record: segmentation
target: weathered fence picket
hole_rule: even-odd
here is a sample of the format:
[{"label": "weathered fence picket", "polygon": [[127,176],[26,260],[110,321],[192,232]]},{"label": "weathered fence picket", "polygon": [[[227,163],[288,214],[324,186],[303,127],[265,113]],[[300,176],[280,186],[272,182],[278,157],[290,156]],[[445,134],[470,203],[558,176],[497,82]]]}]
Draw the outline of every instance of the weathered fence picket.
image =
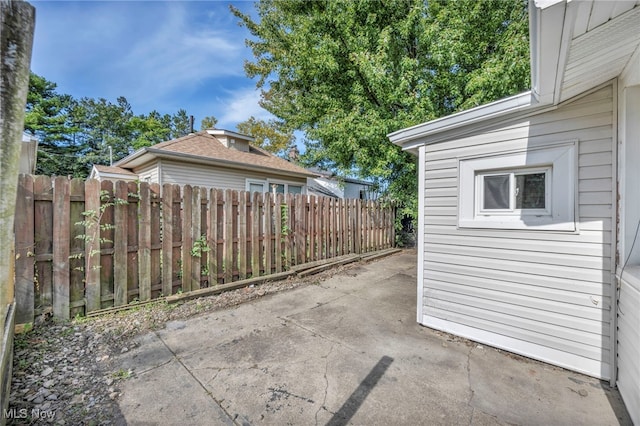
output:
[{"label": "weathered fence picket", "polygon": [[100,269],[100,227],[97,219],[100,214],[101,201],[100,196],[100,182],[96,180],[88,180],[84,186],[85,212],[84,220],[87,224],[85,227],[85,255],[84,270],[86,283],[85,284],[85,289],[86,311],[92,311],[97,310],[101,308]]},{"label": "weathered fence picket", "polygon": [[[15,321],[20,324],[32,321],[34,314],[35,288],[34,283],[34,269],[35,265],[34,242],[34,225],[33,221],[34,211],[33,193],[34,189],[34,180],[32,175],[21,175],[18,184],[18,193],[21,195],[17,197],[16,208],[21,214],[15,216],[16,262],[15,285],[16,289],[15,294],[16,304],[25,308],[16,312]],[[16,242],[21,240],[21,245]]]},{"label": "weathered fence picket", "polygon": [[394,246],[394,208],[378,202],[357,200],[336,200],[323,197],[287,194],[264,194],[184,186],[129,182],[89,181],[56,177],[21,175],[19,182],[15,227],[16,239],[16,295],[18,324],[33,321],[34,315],[51,312],[57,317],[65,318],[115,306],[123,306],[135,300],[142,301],[253,277],[282,272],[296,265],[353,253],[363,253]]}]

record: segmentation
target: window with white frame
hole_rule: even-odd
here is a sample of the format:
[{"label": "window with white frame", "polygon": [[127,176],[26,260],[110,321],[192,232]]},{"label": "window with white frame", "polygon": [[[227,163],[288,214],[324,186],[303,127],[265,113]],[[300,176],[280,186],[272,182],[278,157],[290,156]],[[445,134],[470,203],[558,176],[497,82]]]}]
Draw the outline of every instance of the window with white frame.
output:
[{"label": "window with white frame", "polygon": [[249,183],[248,186],[248,191],[253,193],[254,192],[264,193],[265,192],[264,187],[265,189],[265,185],[262,183]]},{"label": "window with white frame", "polygon": [[302,194],[303,187],[300,185],[298,185],[288,184],[288,193],[295,194]]},{"label": "window with white frame", "polygon": [[550,185],[552,173],[551,166],[540,168],[493,171],[486,171],[478,172],[476,179],[476,193],[478,197],[476,201],[477,215],[504,215],[515,214],[538,215],[550,215],[551,193]]},{"label": "window with white frame", "polygon": [[246,182],[246,190],[252,193],[255,192],[264,193],[267,186],[265,181],[247,179]]},{"label": "window with white frame", "polygon": [[261,180],[247,179],[246,182],[246,190],[252,192],[262,192],[260,193],[270,192],[274,194],[285,194],[289,193],[294,194],[300,194],[304,193],[304,185],[291,183],[282,181]]},{"label": "window with white frame", "polygon": [[520,229],[531,229],[575,231],[575,184],[576,176],[575,141],[564,144],[521,152],[515,152],[486,157],[459,159],[459,176],[460,194],[458,220],[458,227]]}]

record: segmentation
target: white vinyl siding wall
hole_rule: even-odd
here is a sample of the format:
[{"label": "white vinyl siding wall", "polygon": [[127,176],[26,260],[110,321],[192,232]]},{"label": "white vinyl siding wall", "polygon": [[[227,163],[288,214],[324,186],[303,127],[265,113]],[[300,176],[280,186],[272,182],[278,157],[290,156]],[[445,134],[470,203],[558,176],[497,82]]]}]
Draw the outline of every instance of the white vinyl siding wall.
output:
[{"label": "white vinyl siding wall", "polygon": [[163,184],[159,180],[159,162],[152,162],[133,171],[136,173],[140,182],[147,182]]},{"label": "white vinyl siding wall", "polygon": [[618,346],[619,372],[617,385],[624,400],[630,415],[635,424],[640,424],[640,340],[639,336],[640,324],[640,266],[626,268],[620,283],[619,298],[618,333]]},{"label": "white vinyl siding wall", "polygon": [[618,248],[619,254],[618,273],[623,275],[619,281],[618,338],[618,380],[617,384],[628,411],[634,423],[640,426],[640,236],[636,236],[640,219],[640,170],[638,166],[640,158],[640,51],[636,51],[619,80],[619,128],[618,137],[621,148],[618,153],[619,163],[620,222],[619,229]]},{"label": "white vinyl siding wall", "polygon": [[161,169],[162,183],[169,183],[173,184],[199,186],[221,189],[228,189],[244,191],[246,188],[246,179],[262,180],[271,179],[295,184],[306,185],[306,178],[298,178],[266,173],[254,172],[247,170],[236,170],[196,164],[175,162],[163,160]]},{"label": "white vinyl siding wall", "polygon": [[[612,206],[616,204],[613,192],[613,88],[609,85],[550,111],[512,121],[465,138],[425,146],[424,251],[424,274],[422,324],[602,378],[610,376],[610,294],[612,258]],[[576,232],[458,228],[458,159],[524,150],[570,140],[578,141]]]}]

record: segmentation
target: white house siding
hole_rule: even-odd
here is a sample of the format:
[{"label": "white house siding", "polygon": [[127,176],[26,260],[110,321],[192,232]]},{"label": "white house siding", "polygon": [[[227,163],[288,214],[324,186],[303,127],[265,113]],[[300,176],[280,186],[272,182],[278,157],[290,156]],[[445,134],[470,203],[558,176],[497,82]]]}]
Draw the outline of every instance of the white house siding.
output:
[{"label": "white house siding", "polygon": [[617,384],[626,406],[635,424],[640,424],[640,339],[639,335],[640,325],[640,273],[640,267],[626,268],[620,284],[619,296],[618,337],[618,348],[619,372]]},{"label": "white house siding", "polygon": [[188,184],[194,186],[210,187],[220,189],[246,190],[246,179],[263,180],[270,179],[285,182],[306,185],[306,178],[300,178],[288,177],[280,175],[242,170],[220,168],[204,165],[174,162],[163,160],[161,170],[162,184],[169,183],[183,185]]},{"label": "white house siding", "polygon": [[637,239],[636,234],[640,220],[640,191],[637,186],[640,181],[640,171],[638,167],[640,156],[640,51],[637,51],[629,62],[625,71],[620,77],[619,90],[619,128],[618,137],[621,148],[619,152],[619,187],[620,199],[619,252],[618,273],[622,275],[619,285],[618,320],[618,379],[617,384],[628,411],[635,424],[640,425],[640,268],[640,243]]},{"label": "white house siding", "polygon": [[[424,251],[424,287],[418,292],[423,295],[422,324],[601,378],[610,377],[610,341],[612,240],[613,170],[613,87],[609,85],[588,95],[560,105],[557,109],[506,123],[464,138],[425,146]],[[457,227],[458,201],[458,159],[527,149],[570,140],[578,140],[577,232],[473,229]]]},{"label": "white house siding", "polygon": [[[350,182],[345,182],[344,191],[344,198],[349,199],[359,199],[362,195],[368,199],[372,199],[375,194],[370,194],[371,185],[367,185],[358,183]],[[366,192],[363,194],[360,192],[362,191]]]},{"label": "white house siding", "polygon": [[161,186],[163,182],[159,181],[159,172],[160,162],[153,162],[143,166],[133,171],[138,175],[139,182],[146,182],[159,183]]}]

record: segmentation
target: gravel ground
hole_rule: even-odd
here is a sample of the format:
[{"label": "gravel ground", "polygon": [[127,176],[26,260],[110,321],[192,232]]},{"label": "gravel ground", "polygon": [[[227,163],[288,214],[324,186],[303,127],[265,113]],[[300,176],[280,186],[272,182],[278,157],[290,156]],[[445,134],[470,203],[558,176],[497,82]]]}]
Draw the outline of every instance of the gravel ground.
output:
[{"label": "gravel ground", "polygon": [[114,370],[112,360],[115,355],[128,351],[134,344],[133,337],[146,331],[164,328],[166,321],[186,318],[229,307],[273,293],[311,284],[316,284],[332,275],[358,266],[354,264],[340,267],[306,279],[292,279],[250,287],[176,304],[168,304],[163,301],[133,307],[128,310],[92,318],[80,318],[65,322],[40,317],[32,330],[15,336],[13,372],[9,409],[5,416],[8,425],[45,424],[68,425],[93,425],[126,424],[118,409],[119,383],[131,376],[132,371]]}]

